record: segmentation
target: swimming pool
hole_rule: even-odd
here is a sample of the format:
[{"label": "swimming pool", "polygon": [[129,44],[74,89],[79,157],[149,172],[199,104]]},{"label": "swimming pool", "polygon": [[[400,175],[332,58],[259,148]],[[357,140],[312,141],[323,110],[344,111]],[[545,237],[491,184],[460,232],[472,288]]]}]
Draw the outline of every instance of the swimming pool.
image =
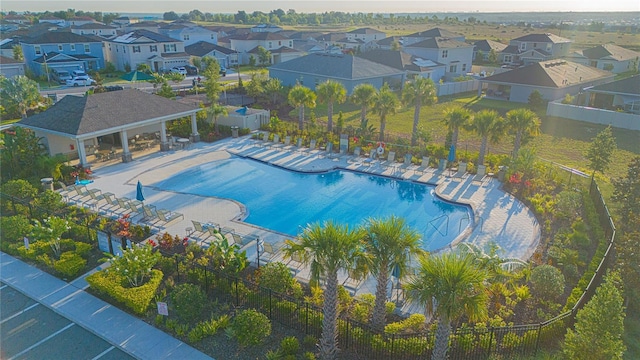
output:
[{"label": "swimming pool", "polygon": [[232,157],[232,158],[199,165],[154,185],[159,189],[235,200],[245,205],[248,212],[245,222],[293,236],[297,235],[309,223],[330,220],[351,226],[361,225],[369,217],[381,218],[393,215],[401,217],[422,236],[424,249],[432,251],[444,247],[454,240],[469,224],[471,207],[444,201],[436,197],[433,186],[368,174],[340,170],[321,173],[302,173],[291,171],[246,158]]}]

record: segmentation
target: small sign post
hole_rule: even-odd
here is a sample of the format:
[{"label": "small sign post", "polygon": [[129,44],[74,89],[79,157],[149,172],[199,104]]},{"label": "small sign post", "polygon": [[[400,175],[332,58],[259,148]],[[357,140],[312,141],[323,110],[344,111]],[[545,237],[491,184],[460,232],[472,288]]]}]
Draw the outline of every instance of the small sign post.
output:
[{"label": "small sign post", "polygon": [[159,314],[164,316],[168,316],[168,307],[166,302],[157,302],[158,315]]},{"label": "small sign post", "polygon": [[25,249],[28,250],[29,250],[29,239],[26,237],[23,238]]}]

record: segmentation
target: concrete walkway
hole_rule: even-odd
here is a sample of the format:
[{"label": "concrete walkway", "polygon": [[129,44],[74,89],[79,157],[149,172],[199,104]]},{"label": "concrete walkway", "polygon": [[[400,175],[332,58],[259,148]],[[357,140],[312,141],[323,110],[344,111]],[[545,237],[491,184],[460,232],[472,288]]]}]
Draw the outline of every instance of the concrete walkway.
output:
[{"label": "concrete walkway", "polygon": [[188,345],[111,305],[85,292],[87,286],[83,276],[77,281],[67,283],[0,251],[0,280],[15,289],[115,346],[125,352],[138,359],[177,359],[203,360],[211,358]]}]

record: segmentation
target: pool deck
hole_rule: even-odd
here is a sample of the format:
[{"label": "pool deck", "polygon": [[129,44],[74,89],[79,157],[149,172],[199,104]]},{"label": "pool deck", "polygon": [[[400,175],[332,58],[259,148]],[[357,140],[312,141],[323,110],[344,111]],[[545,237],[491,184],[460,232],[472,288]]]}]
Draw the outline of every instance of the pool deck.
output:
[{"label": "pool deck", "polygon": [[[449,224],[453,232],[462,227],[467,227],[454,243],[463,241],[472,243],[482,248],[493,242],[503,250],[498,254],[503,258],[515,258],[527,261],[532,256],[540,240],[540,228],[533,214],[525,205],[501,189],[501,183],[496,179],[487,176],[483,181],[475,181],[473,175],[466,175],[461,178],[449,176],[449,172],[430,168],[423,173],[416,171],[416,165],[405,169],[401,166],[387,167],[376,161],[368,163],[362,157],[346,156],[330,158],[320,150],[304,151],[293,146],[272,148],[259,141],[251,140],[248,136],[235,139],[227,139],[214,143],[195,143],[188,149],[153,153],[136,158],[131,162],[94,168],[94,183],[87,186],[135,200],[137,180],[142,183],[147,204],[184,214],[184,219],[170,223],[162,231],[185,236],[186,229],[194,227],[190,221],[215,222],[221,226],[234,229],[237,233],[259,237],[266,242],[277,245],[291,237],[241,222],[247,215],[244,207],[235,201],[176,192],[162,191],[155,187],[156,183],[203,163],[229,158],[231,154],[251,158],[293,170],[307,172],[318,172],[336,169],[346,169],[436,185],[436,193],[443,198],[451,201],[471,205],[475,219],[470,219],[471,223]],[[367,279],[356,292],[375,292],[375,280]],[[248,258],[256,263],[256,245],[253,241],[245,246]],[[308,277],[308,270],[296,271],[296,276],[303,280]]]}]

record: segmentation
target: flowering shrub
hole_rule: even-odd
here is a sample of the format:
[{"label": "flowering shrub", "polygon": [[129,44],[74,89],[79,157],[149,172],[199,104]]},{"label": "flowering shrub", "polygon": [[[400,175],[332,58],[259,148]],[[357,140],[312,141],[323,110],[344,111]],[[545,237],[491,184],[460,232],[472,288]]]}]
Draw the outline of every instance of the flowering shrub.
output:
[{"label": "flowering shrub", "polygon": [[61,237],[63,233],[71,229],[68,220],[53,216],[44,219],[42,224],[38,220],[34,220],[34,226],[31,235],[34,239],[47,242],[51,248],[56,258],[59,258],[61,253]]},{"label": "flowering shrub", "polygon": [[154,253],[152,247],[148,245],[142,246],[135,246],[131,249],[124,250],[121,257],[111,256],[112,265],[108,268],[108,272],[115,273],[127,280],[130,287],[138,287],[144,284],[147,278],[150,278],[152,267],[156,264],[160,257],[160,253]]},{"label": "flowering shrub", "polygon": [[165,233],[163,234],[158,234],[156,237],[157,242],[161,249],[168,251],[179,252],[183,252],[186,248],[188,244],[188,237],[181,238],[176,234],[174,238],[170,233]]}]

